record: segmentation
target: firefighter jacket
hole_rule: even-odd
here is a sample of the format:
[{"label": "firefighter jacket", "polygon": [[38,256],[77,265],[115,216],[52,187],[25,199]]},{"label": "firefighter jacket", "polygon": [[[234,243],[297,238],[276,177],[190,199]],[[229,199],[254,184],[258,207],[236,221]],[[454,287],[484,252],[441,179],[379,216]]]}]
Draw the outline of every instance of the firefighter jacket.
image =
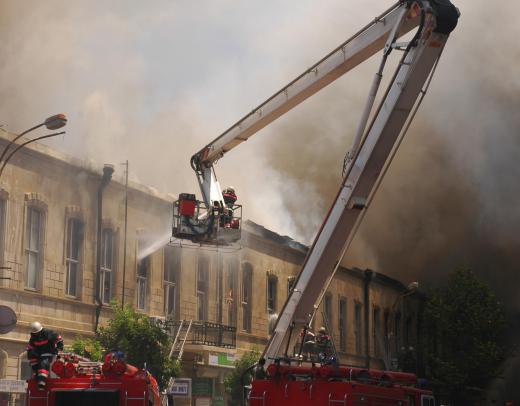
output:
[{"label": "firefighter jacket", "polygon": [[53,331],[44,328],[39,333],[32,333],[27,348],[27,356],[31,365],[36,364],[41,357],[50,357],[57,353],[58,351],[63,349],[63,341],[61,336]]},{"label": "firefighter jacket", "polygon": [[332,342],[330,336],[326,334],[320,333],[319,333],[316,338],[316,343],[320,351],[327,351],[332,346]]}]

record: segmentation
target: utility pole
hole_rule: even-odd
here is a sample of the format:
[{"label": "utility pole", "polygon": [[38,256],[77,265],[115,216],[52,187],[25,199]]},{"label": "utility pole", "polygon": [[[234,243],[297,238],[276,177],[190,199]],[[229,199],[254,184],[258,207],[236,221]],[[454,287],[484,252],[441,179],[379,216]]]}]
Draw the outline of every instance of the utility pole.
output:
[{"label": "utility pole", "polygon": [[128,213],[128,186],[129,168],[129,164],[127,159],[126,162],[122,164],[125,165],[125,203],[124,226],[123,259],[122,296],[121,305],[123,309],[125,302],[125,292],[126,270],[127,244],[127,235]]}]

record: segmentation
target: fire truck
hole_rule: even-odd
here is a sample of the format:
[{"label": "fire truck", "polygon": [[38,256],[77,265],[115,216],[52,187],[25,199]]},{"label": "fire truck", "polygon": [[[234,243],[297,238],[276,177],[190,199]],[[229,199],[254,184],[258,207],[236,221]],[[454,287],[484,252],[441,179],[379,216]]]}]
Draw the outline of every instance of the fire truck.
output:
[{"label": "fire truck", "polygon": [[158,384],[152,375],[146,370],[137,368],[116,357],[106,356],[104,362],[94,362],[71,353],[61,353],[53,363],[51,369],[55,376],[47,379],[46,389],[39,389],[35,378],[29,379],[26,394],[26,406],[67,406],[71,405],[80,406],[94,405],[113,406],[160,406],[160,401]]},{"label": "fire truck", "polygon": [[[249,396],[249,406],[308,405],[435,405],[431,391],[420,388],[416,375],[393,372],[344,367],[328,360],[307,365],[288,351],[298,343],[299,332],[307,330],[319,305],[427,91],[446,43],[460,16],[458,9],[448,0],[401,0],[375,18],[350,38],[241,119],[191,158],[191,166],[195,170],[203,200],[198,202],[193,195],[183,194],[174,205],[173,237],[188,239],[199,243],[220,244],[238,239],[240,227],[229,227],[230,221],[241,222],[235,215],[235,207],[226,205],[214,168],[216,161],[277,118],[377,53],[382,51],[381,60],[371,85],[367,101],[353,139],[353,144],[343,161],[343,179],[333,203],[309,250],[291,291],[279,315],[262,357],[267,369],[262,379],[253,380]],[[385,92],[376,99],[390,53],[401,53]],[[235,232],[230,238],[226,238],[226,232]]]}]

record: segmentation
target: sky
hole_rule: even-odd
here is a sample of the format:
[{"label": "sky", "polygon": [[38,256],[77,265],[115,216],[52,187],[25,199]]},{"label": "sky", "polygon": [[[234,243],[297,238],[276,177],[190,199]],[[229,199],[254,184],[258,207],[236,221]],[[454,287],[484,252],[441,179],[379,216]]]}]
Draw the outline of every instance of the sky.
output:
[{"label": "sky", "polygon": [[[66,0],[0,0],[0,100],[0,126],[14,133],[21,132],[57,112],[68,114],[67,135],[47,141],[54,148],[99,165],[116,164],[115,178],[123,179],[123,168],[117,164],[129,160],[131,178],[166,193],[199,192],[189,164],[190,156],[394,3],[385,0],[259,1],[203,0],[199,1]],[[517,73],[520,50],[516,43],[520,29],[512,17],[520,6],[511,0],[493,6],[484,0],[460,0],[455,3],[463,14],[447,45],[432,86],[344,262],[347,266],[372,267],[406,281],[418,276],[432,280],[457,267],[475,267],[498,287],[505,286],[516,271],[520,188],[518,184],[519,120],[516,110],[520,96],[520,77]],[[246,218],[305,243],[311,243],[340,183],[342,158],[349,148],[378,60],[377,56],[316,95],[225,156],[215,167],[222,186],[234,185]],[[496,267],[508,269],[499,274]]]}]

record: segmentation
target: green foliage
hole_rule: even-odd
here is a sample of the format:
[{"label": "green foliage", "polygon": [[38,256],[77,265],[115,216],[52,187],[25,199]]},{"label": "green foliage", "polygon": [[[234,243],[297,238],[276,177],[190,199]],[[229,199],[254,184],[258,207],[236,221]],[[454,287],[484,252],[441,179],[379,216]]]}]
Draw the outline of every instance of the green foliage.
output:
[{"label": "green foliage", "polygon": [[230,400],[229,405],[234,406],[242,405],[243,401],[243,385],[246,385],[250,383],[252,379],[252,372],[249,371],[245,373],[249,368],[256,364],[259,358],[260,354],[256,348],[243,354],[241,358],[236,360],[234,364],[234,370],[230,373],[226,375],[224,382],[225,390],[230,396]]},{"label": "green foliage", "polygon": [[119,350],[124,352],[127,362],[142,369],[146,363],[147,368],[158,381],[160,385],[165,385],[169,378],[180,374],[180,365],[178,360],[168,358],[171,342],[164,326],[152,322],[147,315],[138,313],[130,306],[123,307],[113,306],[113,315],[106,327],[99,328],[96,338],[103,348],[110,350]]},{"label": "green foliage", "polygon": [[74,340],[69,349],[67,349],[81,356],[88,358],[93,361],[102,361],[104,351],[105,351],[100,342],[94,339],[88,339],[82,338],[78,336]]},{"label": "green foliage", "polygon": [[500,375],[500,366],[509,354],[506,344],[506,332],[508,324],[503,306],[489,287],[468,270],[460,270],[452,274],[446,287],[432,292],[427,302],[424,317],[427,335],[425,348],[430,378],[434,384],[438,396],[443,400],[466,404],[494,378]]}]

